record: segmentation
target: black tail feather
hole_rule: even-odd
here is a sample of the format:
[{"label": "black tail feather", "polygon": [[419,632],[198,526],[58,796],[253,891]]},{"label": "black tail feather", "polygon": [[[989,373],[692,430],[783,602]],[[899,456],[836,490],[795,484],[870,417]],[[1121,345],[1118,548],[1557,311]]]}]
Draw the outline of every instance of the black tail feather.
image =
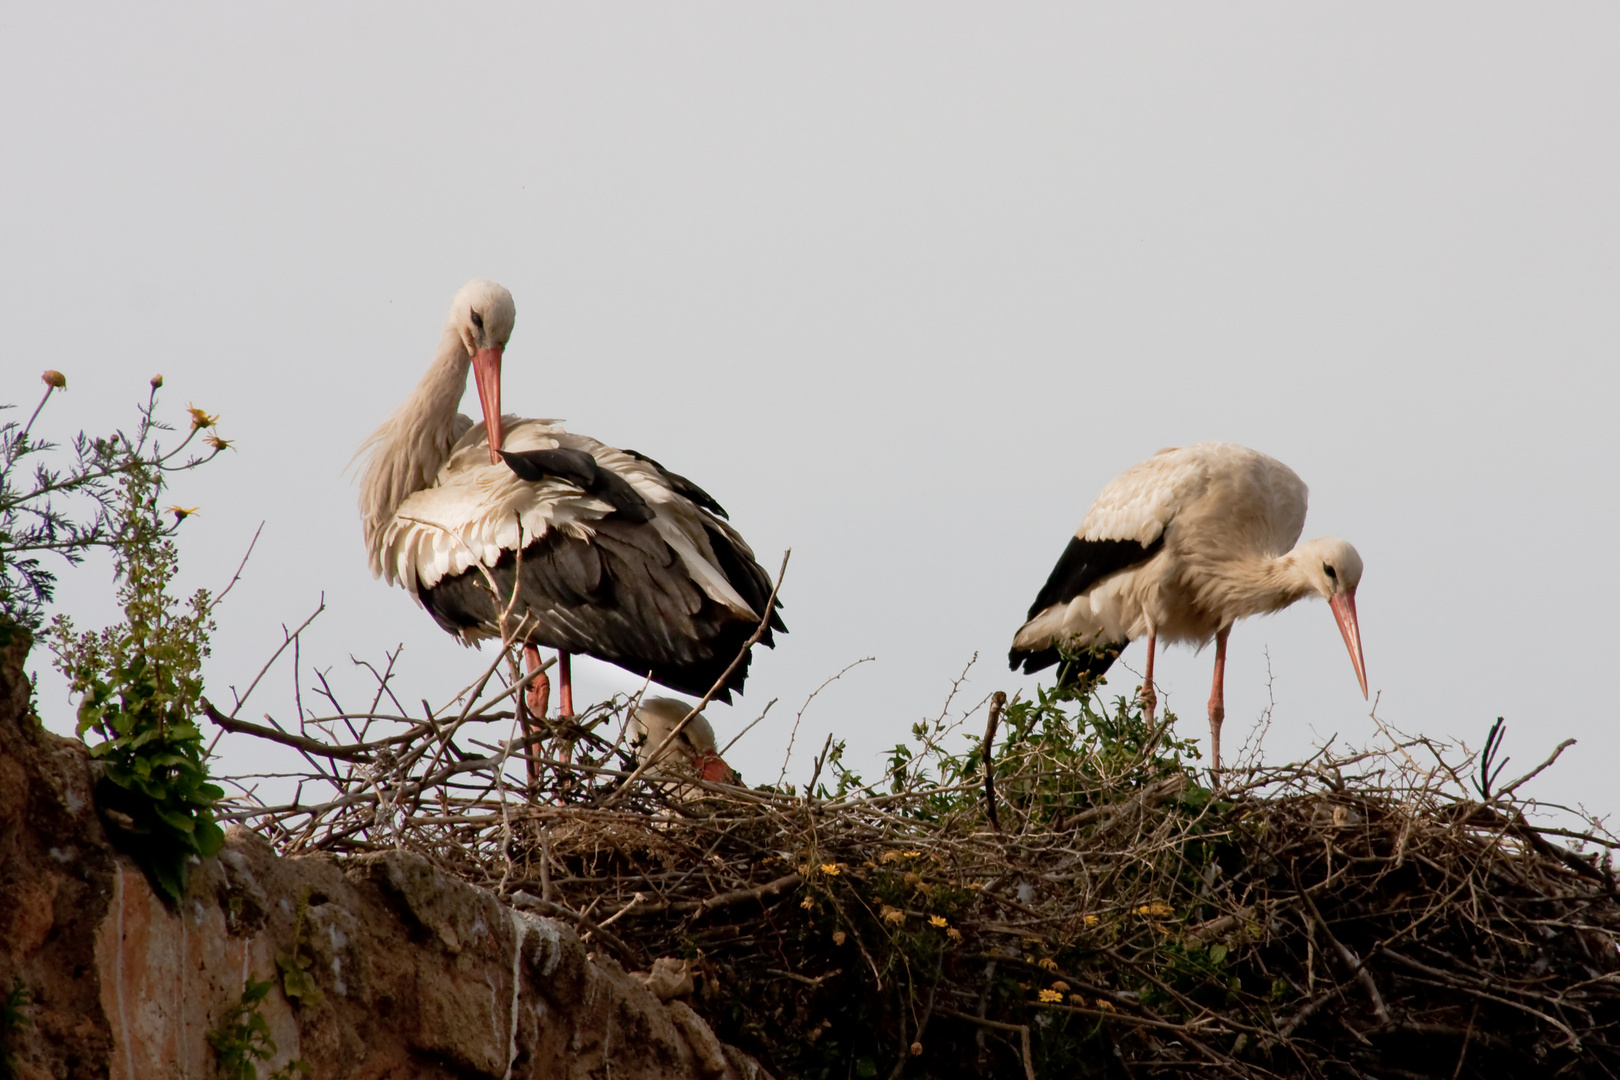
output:
[{"label": "black tail feather", "polygon": [[1063,687],[1081,686],[1101,678],[1108,670],[1128,643],[1128,639],[1122,641],[1097,643],[1078,651],[1067,651],[1054,646],[1039,650],[1012,649],[1009,653],[1009,666],[1011,670],[1033,674],[1057,665],[1056,685]]}]

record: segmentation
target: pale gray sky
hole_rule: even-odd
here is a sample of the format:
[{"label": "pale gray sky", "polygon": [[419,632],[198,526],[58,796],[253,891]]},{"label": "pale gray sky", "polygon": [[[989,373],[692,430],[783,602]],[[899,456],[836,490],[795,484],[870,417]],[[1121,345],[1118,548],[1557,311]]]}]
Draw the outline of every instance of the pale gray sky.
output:
[{"label": "pale gray sky", "polygon": [[[32,404],[40,368],[62,368],[72,384],[44,421],[56,437],[129,420],[153,372],[163,372],[170,417],[191,401],[217,412],[239,451],[177,485],[175,501],[204,507],[182,533],[187,584],[223,585],[261,519],[265,537],[221,615],[210,685],[245,685],[290,624],[328,598],[303,657],[336,673],[403,642],[403,698],[441,698],[482,662],[366,571],[347,461],[426,368],[451,294],[473,275],[511,287],[520,313],[506,363],[507,406],[652,455],[713,491],[771,569],[792,545],[782,645],[759,656],[741,705],[711,712],[724,740],[774,696],[783,701],[732,756],[751,780],[774,779],[794,713],[810,689],[855,658],[877,656],[817,699],[798,737],[805,755],[835,730],[865,762],[931,712],[976,650],[967,696],[1029,685],[1004,669],[1009,638],[1092,497],[1120,470],[1163,446],[1218,437],[1255,446],[1294,466],[1313,492],[1306,534],[1350,538],[1368,564],[1359,600],[1370,682],[1390,723],[1477,746],[1495,715],[1510,720],[1508,753],[1527,767],[1567,735],[1581,745],[1539,793],[1617,810],[1615,695],[1616,357],[1620,323],[1620,13],[1612,4],[996,5],[927,3],[613,5],[6,5],[0,16],[0,310],[6,331],[3,399]],[[1264,706],[1269,648],[1277,711],[1266,757],[1280,762],[1330,734],[1364,742],[1374,730],[1326,605],[1308,601],[1234,632],[1226,686],[1231,746]],[[1161,689],[1201,739],[1210,657],[1178,650],[1159,666]],[[103,570],[68,576],[61,605],[89,622],[109,616]],[[586,700],[634,684],[618,669],[581,661],[576,680]],[[288,671],[248,711],[290,716]],[[47,679],[42,703],[54,727],[72,726],[61,685]],[[251,744],[227,762],[263,760]]]}]

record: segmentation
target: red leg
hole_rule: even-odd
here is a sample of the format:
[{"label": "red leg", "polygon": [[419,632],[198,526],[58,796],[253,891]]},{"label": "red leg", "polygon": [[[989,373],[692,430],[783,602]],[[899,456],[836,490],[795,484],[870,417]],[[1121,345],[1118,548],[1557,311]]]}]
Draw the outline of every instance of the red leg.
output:
[{"label": "red leg", "polygon": [[[571,656],[567,651],[558,650],[559,685],[559,720],[571,720],[575,714],[572,699],[571,674]],[[558,755],[559,760],[565,763],[571,762],[572,748],[572,739],[564,736]]]},{"label": "red leg", "polygon": [[1220,768],[1220,731],[1224,716],[1224,669],[1227,641],[1230,630],[1229,626],[1220,629],[1216,635],[1216,652],[1211,696],[1208,707],[1211,736],[1211,770],[1218,783]]},{"label": "red leg", "polygon": [[[531,790],[537,786],[539,781],[539,768],[533,757],[539,752],[539,745],[530,740],[538,729],[538,722],[544,719],[548,706],[550,687],[548,678],[543,672],[532,681],[524,692],[525,709],[521,710],[521,728],[525,742],[525,754],[527,758],[527,773]],[[537,647],[526,644],[523,651],[525,672],[538,671],[542,665]]]},{"label": "red leg", "polygon": [[1143,685],[1140,692],[1144,721],[1147,725],[1152,726],[1156,709],[1156,696],[1153,686],[1153,676],[1156,647],[1156,633],[1150,633],[1147,639],[1147,655]]},{"label": "red leg", "polygon": [[558,655],[559,685],[559,717],[571,717],[575,715],[572,698],[571,677],[571,658],[568,652],[559,650]]}]

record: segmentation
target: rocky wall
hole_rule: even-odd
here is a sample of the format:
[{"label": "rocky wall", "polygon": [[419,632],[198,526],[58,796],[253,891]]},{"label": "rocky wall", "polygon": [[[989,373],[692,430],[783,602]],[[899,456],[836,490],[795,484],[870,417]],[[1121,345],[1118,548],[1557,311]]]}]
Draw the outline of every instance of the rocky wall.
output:
[{"label": "rocky wall", "polygon": [[[721,1043],[684,1001],[664,1001],[610,958],[592,955],[569,926],[505,906],[492,894],[446,876],[418,856],[398,850],[339,865],[326,857],[281,859],[251,830],[233,829],[220,856],[194,869],[184,898],[171,910],[152,892],[139,868],[111,847],[92,800],[93,767],[80,743],[44,732],[27,719],[26,644],[0,647],[0,996],[20,982],[28,998],[15,1025],[0,1024],[0,1077],[8,1060],[19,1078],[214,1078],[219,1064],[210,1040],[250,979],[276,983],[259,1007],[277,1051],[260,1078],[301,1058],[317,1079],[493,1078],[752,1080],[765,1075],[754,1060]],[[308,974],[314,991],[288,998],[284,970]]]}]

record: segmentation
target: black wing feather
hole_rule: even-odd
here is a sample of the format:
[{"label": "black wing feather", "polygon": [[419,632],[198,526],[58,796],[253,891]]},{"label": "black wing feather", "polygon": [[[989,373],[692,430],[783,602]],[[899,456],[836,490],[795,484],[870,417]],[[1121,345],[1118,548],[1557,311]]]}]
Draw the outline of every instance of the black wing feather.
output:
[{"label": "black wing feather", "polygon": [[[1146,546],[1135,540],[1087,540],[1077,536],[1072,538],[1028,611],[1027,618],[1032,619],[1050,607],[1067,603],[1110,575],[1148,561],[1164,547],[1163,533]],[[1030,651],[1014,649],[1009,652],[1009,668],[1032,674],[1058,664],[1058,684],[1067,685],[1104,675],[1128,641],[1098,643],[1088,653],[1065,658],[1056,646]]]},{"label": "black wing feather", "polygon": [[722,519],[729,520],[729,514],[718,502],[703,489],[686,477],[667,469],[654,459],[637,451],[625,449],[623,453],[655,469],[665,480],[673,491],[689,500],[698,506],[713,513]]},{"label": "black wing feather", "polygon": [[520,479],[534,483],[551,476],[562,479],[608,502],[620,516],[631,522],[644,523],[652,519],[653,511],[628,481],[610,469],[600,466],[592,456],[584,451],[560,448],[556,449],[509,452],[500,450],[501,457]]},{"label": "black wing feather", "polygon": [[1149,560],[1163,548],[1164,538],[1162,534],[1147,546],[1133,540],[1086,540],[1077,536],[1072,538],[1030,608],[1026,618],[1032,619],[1042,611],[1054,605],[1067,603],[1084,592],[1106,576]]},{"label": "black wing feather", "polygon": [[[506,551],[491,572],[497,592],[493,595],[482,571],[474,568],[421,590],[422,601],[442,627],[452,632],[475,628],[496,634],[514,588],[518,594],[507,615],[510,626],[528,625],[524,638],[530,643],[595,656],[682,693],[700,696],[708,691],[740,651],[757,624],[713,601],[685,574],[675,553],[651,530],[612,514],[599,522],[589,542],[554,530],[525,547],[521,561]],[[753,600],[765,572],[726,541],[714,544],[726,573],[743,596],[762,609],[765,597]],[[750,651],[716,696],[721,702],[742,689],[751,660]],[[773,644],[768,631],[761,643]]]}]

